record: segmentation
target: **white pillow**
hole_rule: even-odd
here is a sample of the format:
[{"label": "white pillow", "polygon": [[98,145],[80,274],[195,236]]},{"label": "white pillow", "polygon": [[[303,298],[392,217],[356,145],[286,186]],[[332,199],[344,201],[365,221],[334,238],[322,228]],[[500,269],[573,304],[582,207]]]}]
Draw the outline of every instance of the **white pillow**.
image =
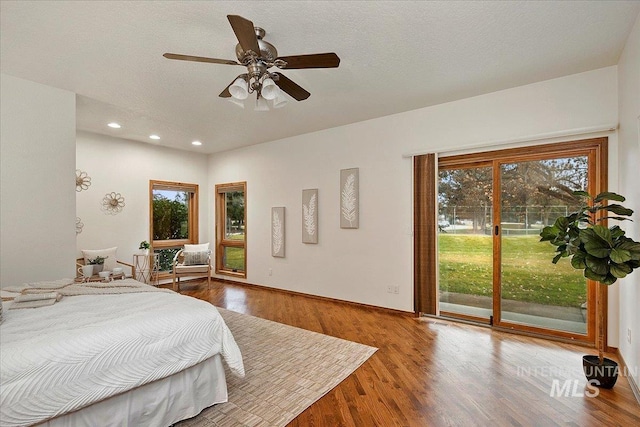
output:
[{"label": "white pillow", "polygon": [[85,264],[89,264],[89,259],[93,259],[99,256],[106,258],[104,262],[103,271],[112,271],[116,266],[117,256],[116,254],[117,250],[117,246],[112,248],[95,250],[81,250],[84,258]]},{"label": "white pillow", "polygon": [[184,266],[200,265],[204,265],[208,264],[209,260],[209,250],[201,252],[184,252],[185,256],[184,257]]},{"label": "white pillow", "polygon": [[185,244],[184,247],[184,252],[205,252],[209,250],[209,243],[204,243],[202,244]]}]

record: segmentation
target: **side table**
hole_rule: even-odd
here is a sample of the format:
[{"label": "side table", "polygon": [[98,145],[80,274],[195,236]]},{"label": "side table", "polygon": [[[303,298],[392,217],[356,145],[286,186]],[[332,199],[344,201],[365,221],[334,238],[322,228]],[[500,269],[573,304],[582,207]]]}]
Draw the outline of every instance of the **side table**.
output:
[{"label": "side table", "polygon": [[133,263],[135,267],[136,276],[135,279],[141,282],[155,286],[159,285],[158,284],[159,260],[159,255],[156,253],[151,253],[147,254],[133,254]]}]

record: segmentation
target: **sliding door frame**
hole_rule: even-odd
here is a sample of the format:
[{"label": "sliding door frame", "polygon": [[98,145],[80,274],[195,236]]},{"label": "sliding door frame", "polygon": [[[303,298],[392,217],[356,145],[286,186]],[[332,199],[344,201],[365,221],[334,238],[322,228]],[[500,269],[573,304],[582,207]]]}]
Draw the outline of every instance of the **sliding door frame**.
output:
[{"label": "sliding door frame", "polygon": [[[435,176],[439,177],[439,171],[443,169],[472,169],[493,167],[493,162],[490,160],[485,160],[481,159],[477,160],[471,160],[467,162],[458,162],[458,156],[453,156],[451,157],[439,158],[438,169]],[[449,317],[480,324],[491,325],[491,317],[482,317],[466,314],[439,310],[439,315],[445,317]],[[439,274],[436,280],[437,286],[439,289]],[[493,250],[493,259],[495,259],[495,247]],[[492,189],[493,187],[493,181],[496,177],[492,177]],[[492,229],[494,219],[492,214]],[[449,160],[453,160],[452,164],[449,164]],[[438,253],[438,248],[436,248],[436,253]],[[491,280],[495,283],[495,278]],[[438,298],[438,305],[440,302]]]},{"label": "sliding door frame", "polygon": [[[581,334],[549,329],[506,321],[501,319],[501,233],[501,165],[508,163],[542,160],[565,157],[588,156],[588,193],[595,194],[607,190],[608,156],[608,137],[601,137],[560,143],[546,144],[451,156],[441,155],[438,159],[438,169],[448,169],[492,166],[493,182],[493,228],[492,232],[493,244],[493,316],[490,324],[497,329],[537,335],[553,336],[561,339],[593,345],[598,341],[599,320],[596,312],[597,298],[601,299],[602,307],[607,307],[607,289],[599,286],[593,280],[587,280],[587,306],[589,311],[586,334]],[[440,312],[441,315],[486,323],[486,319],[445,312]],[[605,309],[604,321],[604,338],[606,343],[607,314]],[[549,259],[549,269],[553,267]]]}]

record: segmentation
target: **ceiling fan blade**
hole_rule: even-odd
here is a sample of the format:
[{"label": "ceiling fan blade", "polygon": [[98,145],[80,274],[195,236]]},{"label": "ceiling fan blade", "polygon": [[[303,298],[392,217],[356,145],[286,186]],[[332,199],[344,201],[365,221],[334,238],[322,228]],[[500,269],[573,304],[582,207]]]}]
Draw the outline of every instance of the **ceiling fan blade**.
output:
[{"label": "ceiling fan blade", "polygon": [[242,49],[246,52],[250,50],[254,52],[259,56],[260,54],[260,50],[254,28],[253,22],[238,15],[226,15],[230,23]]},{"label": "ceiling fan blade", "polygon": [[273,81],[278,85],[278,87],[298,101],[306,100],[310,95],[310,93],[282,74],[280,73],[272,73],[278,75],[278,79]]},{"label": "ceiling fan blade", "polygon": [[162,55],[169,59],[190,61],[208,63],[212,63],[230,65],[243,65],[236,61],[204,57],[176,54],[170,53],[166,53]]},{"label": "ceiling fan blade", "polygon": [[229,90],[230,86],[234,83],[237,78],[237,76],[219,95],[219,97],[225,98],[229,98],[233,95],[231,95]]},{"label": "ceiling fan blade", "polygon": [[340,58],[334,53],[323,53],[319,54],[299,55],[280,57],[276,59],[285,61],[287,65],[279,68],[288,69],[320,68],[335,68],[339,66]]}]

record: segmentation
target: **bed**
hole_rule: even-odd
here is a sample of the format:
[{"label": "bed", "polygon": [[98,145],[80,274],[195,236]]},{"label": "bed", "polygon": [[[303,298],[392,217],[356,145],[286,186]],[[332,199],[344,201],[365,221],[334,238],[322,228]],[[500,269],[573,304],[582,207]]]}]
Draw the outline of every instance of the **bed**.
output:
[{"label": "bed", "polygon": [[[196,415],[208,406],[227,401],[224,361],[232,374],[242,376],[244,372],[241,353],[230,331],[213,305],[166,289],[159,289],[128,279],[109,283],[56,285],[63,299],[51,305],[37,308],[10,309],[12,302],[4,301],[0,329],[0,426],[11,426],[166,426]],[[31,286],[30,293],[44,288],[50,292],[53,286]]]}]

